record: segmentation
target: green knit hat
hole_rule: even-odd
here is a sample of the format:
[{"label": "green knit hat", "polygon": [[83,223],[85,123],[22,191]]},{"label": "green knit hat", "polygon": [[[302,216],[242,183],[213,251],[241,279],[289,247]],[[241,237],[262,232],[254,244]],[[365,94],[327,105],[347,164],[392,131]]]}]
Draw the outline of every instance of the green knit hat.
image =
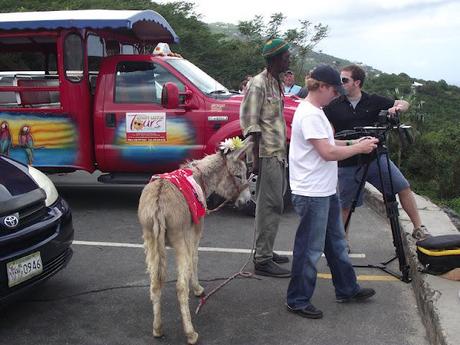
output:
[{"label": "green knit hat", "polygon": [[267,41],[264,46],[262,52],[263,57],[268,58],[281,54],[288,50],[290,47],[289,43],[280,38],[274,38]]}]

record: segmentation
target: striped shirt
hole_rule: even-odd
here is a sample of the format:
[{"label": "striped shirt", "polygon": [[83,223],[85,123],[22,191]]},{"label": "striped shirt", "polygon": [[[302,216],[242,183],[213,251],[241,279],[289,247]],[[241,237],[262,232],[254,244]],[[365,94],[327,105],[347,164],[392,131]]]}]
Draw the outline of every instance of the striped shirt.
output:
[{"label": "striped shirt", "polygon": [[240,123],[244,136],[254,133],[260,133],[259,153],[259,157],[276,157],[282,161],[286,161],[286,124],[283,116],[284,96],[280,91],[280,87],[278,81],[270,75],[266,69],[249,81],[247,91],[240,108]]}]

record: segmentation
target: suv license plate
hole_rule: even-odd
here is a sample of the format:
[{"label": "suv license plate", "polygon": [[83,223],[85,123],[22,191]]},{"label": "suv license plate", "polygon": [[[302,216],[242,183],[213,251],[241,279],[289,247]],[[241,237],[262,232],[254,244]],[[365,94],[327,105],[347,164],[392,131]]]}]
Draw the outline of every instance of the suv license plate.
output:
[{"label": "suv license plate", "polygon": [[10,288],[21,283],[43,272],[43,266],[40,254],[40,252],[36,252],[29,255],[8,263],[7,262],[8,285]]}]

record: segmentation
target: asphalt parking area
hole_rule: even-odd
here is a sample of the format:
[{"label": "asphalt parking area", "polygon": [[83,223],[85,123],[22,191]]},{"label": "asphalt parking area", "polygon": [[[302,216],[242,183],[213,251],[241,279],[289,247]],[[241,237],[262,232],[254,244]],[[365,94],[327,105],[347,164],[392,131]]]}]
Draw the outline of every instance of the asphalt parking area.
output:
[{"label": "asphalt parking area", "polygon": [[[173,251],[168,251],[168,280],[163,290],[163,322],[165,337],[157,340],[152,337],[152,308],[149,298],[149,280],[145,268],[140,229],[136,219],[138,189],[115,192],[81,188],[61,191],[72,206],[76,234],[73,259],[68,267],[21,302],[3,310],[0,316],[0,338],[3,343],[11,345],[82,345],[185,344],[176,296],[174,260]],[[396,344],[427,344],[411,287],[378,270],[370,269],[359,269],[360,284],[377,289],[376,297],[365,303],[344,305],[335,302],[334,293],[326,262],[323,258],[319,266],[319,277],[313,303],[325,313],[322,320],[307,320],[287,312],[284,305],[288,279],[263,278],[259,279],[235,279],[211,297],[198,315],[192,315],[194,325],[200,336],[200,344]],[[199,273],[202,284],[208,292],[238,270],[247,260],[253,237],[253,219],[242,215],[233,209],[225,209],[206,218],[204,237],[201,242]],[[386,222],[367,208],[361,208],[353,221],[352,243],[355,263],[378,262],[394,254]],[[276,250],[290,252],[298,220],[292,210],[288,210],[282,220],[276,244]],[[190,303],[192,314],[198,304],[198,299],[191,296]]]}]

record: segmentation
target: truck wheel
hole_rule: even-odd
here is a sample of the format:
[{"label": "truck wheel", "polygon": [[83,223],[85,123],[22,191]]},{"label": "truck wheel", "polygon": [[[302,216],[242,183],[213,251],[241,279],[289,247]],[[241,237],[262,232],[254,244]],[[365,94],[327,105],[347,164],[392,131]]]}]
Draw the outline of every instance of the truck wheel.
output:
[{"label": "truck wheel", "polygon": [[239,210],[246,214],[250,216],[255,216],[256,202],[256,191],[257,179],[257,175],[251,173],[249,177],[248,178],[249,189],[251,196],[250,200],[244,205],[239,207]]},{"label": "truck wheel", "polygon": [[[255,216],[256,202],[256,195],[257,175],[251,174],[248,179],[250,194],[251,194],[251,198],[245,205],[241,206],[240,206],[239,210],[250,216]],[[289,185],[284,196],[284,209],[286,210],[291,204],[291,191],[289,187]]]}]

